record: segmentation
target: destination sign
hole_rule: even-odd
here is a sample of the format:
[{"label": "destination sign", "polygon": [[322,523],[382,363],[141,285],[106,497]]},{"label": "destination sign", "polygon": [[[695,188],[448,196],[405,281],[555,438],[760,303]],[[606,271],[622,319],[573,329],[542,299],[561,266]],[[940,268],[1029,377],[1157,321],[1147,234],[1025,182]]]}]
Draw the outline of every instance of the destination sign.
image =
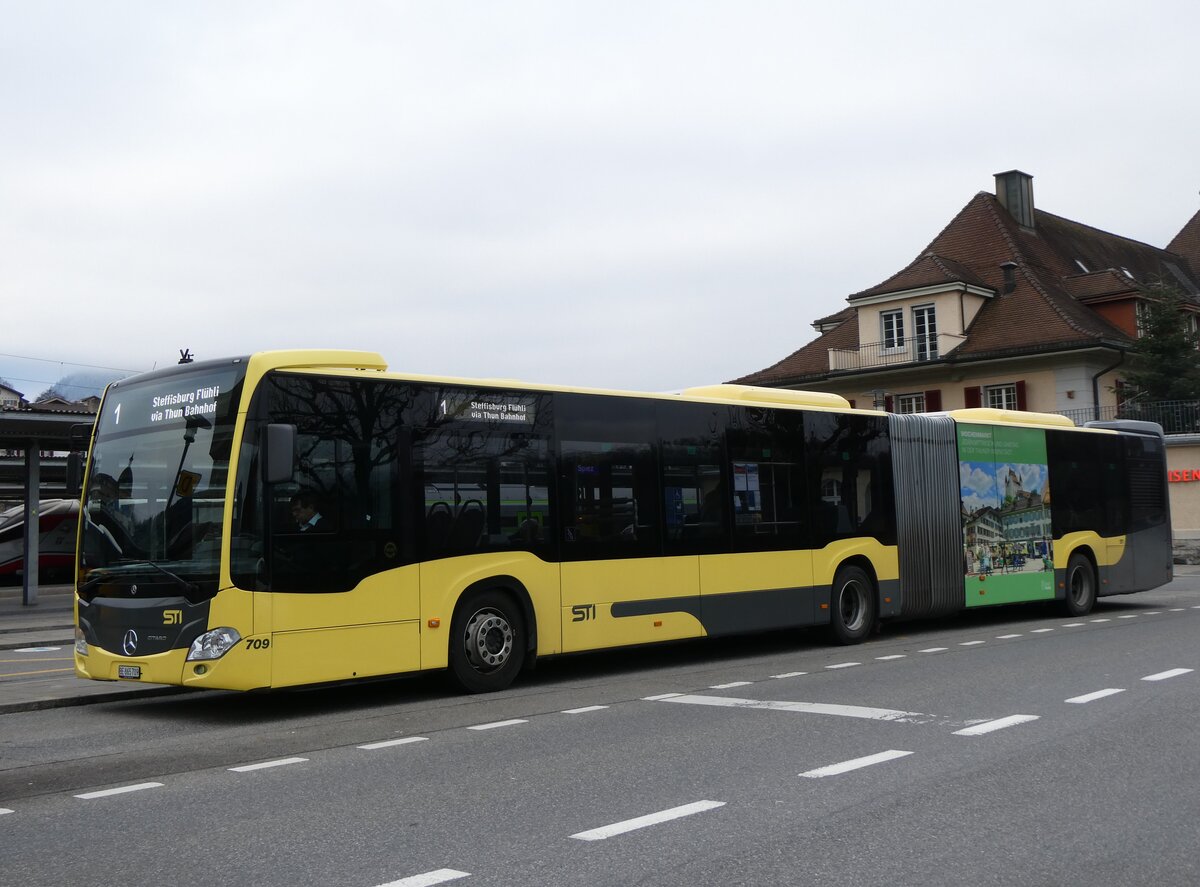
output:
[{"label": "destination sign", "polygon": [[235,391],[242,372],[241,366],[190,375],[177,375],[163,379],[150,379],[111,386],[106,395],[100,420],[100,432],[107,434],[163,428],[207,428],[232,418],[224,414],[229,411],[231,392]]},{"label": "destination sign", "polygon": [[472,393],[462,392],[447,396],[439,402],[438,413],[440,418],[509,425],[531,426],[535,423],[536,394]]}]

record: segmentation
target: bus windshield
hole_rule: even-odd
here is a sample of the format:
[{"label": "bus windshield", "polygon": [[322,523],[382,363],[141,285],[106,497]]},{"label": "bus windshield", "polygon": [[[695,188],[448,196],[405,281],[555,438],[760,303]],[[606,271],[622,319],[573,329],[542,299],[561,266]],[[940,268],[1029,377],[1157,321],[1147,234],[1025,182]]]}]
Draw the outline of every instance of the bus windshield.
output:
[{"label": "bus windshield", "polygon": [[107,392],[100,412],[90,457],[81,540],[79,585],[81,597],[90,598],[102,588],[104,596],[136,595],[137,581],[196,600],[212,597],[217,591],[228,468],[245,360],[197,364],[113,384]]}]

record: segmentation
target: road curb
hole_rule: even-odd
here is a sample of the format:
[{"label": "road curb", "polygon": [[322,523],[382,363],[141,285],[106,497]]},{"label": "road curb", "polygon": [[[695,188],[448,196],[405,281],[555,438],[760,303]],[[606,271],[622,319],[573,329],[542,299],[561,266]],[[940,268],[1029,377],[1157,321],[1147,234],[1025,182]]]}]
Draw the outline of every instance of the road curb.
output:
[{"label": "road curb", "polygon": [[194,692],[193,688],[165,686],[134,690],[125,690],[95,693],[85,695],[59,698],[48,698],[8,703],[0,703],[0,715],[4,714],[62,708],[133,699],[140,699],[183,694]]}]

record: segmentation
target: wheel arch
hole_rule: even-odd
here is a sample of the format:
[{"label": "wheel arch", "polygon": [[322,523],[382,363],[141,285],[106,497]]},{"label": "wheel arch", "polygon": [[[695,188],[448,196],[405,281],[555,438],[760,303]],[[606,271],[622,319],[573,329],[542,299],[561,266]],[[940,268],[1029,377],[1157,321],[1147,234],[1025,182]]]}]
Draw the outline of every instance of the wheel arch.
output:
[{"label": "wheel arch", "polygon": [[[511,596],[519,605],[526,629],[526,650],[527,654],[537,654],[537,621],[531,597],[523,582],[510,575],[497,575],[473,582],[465,587],[456,599],[453,611],[453,618],[457,619],[463,601],[475,594],[487,591],[501,591]],[[532,655],[527,658],[527,669],[532,663]]]}]

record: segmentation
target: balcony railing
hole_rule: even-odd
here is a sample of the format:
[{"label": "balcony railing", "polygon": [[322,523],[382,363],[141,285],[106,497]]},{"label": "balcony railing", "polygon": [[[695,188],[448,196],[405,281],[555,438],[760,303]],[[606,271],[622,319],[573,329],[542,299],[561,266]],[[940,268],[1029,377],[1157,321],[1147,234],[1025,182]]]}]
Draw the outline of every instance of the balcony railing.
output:
[{"label": "balcony railing", "polygon": [[1093,408],[1057,411],[1080,425],[1097,418],[1101,420],[1128,419],[1155,422],[1162,426],[1165,433],[1170,434],[1200,433],[1200,401],[1176,401],[1142,402],[1130,401],[1117,406],[1100,407],[1098,416]]},{"label": "balcony railing", "polygon": [[932,361],[951,352],[965,340],[965,336],[941,333],[935,335],[908,337],[900,346],[889,346],[884,343],[869,343],[856,348],[828,349],[830,371],[866,369]]}]

